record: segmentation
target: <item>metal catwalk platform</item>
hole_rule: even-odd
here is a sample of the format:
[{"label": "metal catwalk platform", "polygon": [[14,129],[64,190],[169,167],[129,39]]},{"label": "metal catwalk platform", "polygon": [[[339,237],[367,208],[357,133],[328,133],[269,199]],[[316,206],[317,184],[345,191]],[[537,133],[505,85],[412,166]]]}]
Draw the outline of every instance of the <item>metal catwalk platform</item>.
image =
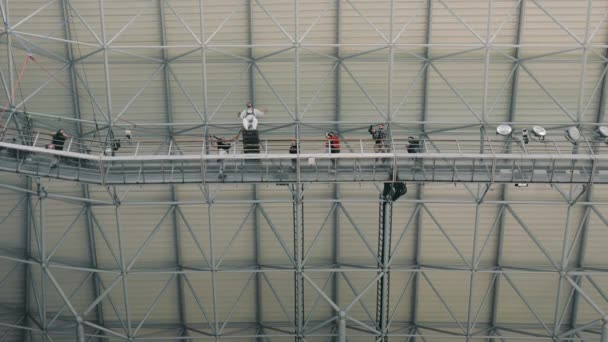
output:
[{"label": "metal catwalk platform", "polygon": [[[540,152],[515,150],[510,153],[492,153],[490,147],[483,153],[426,150],[422,153],[380,153],[366,152],[363,147],[360,152],[348,151],[338,154],[330,154],[322,150],[311,153],[294,154],[269,152],[270,148],[265,148],[260,154],[246,154],[236,149],[225,155],[203,152],[209,150],[199,146],[199,154],[181,150],[179,155],[168,153],[154,154],[110,155],[61,151],[12,143],[0,142],[0,171],[15,172],[26,175],[105,185],[131,184],[220,183],[284,183],[305,182],[371,182],[398,179],[408,182],[463,182],[508,183],[608,183],[608,154],[603,155],[592,150],[565,153],[558,150]],[[293,159],[298,160],[292,168]]]}]

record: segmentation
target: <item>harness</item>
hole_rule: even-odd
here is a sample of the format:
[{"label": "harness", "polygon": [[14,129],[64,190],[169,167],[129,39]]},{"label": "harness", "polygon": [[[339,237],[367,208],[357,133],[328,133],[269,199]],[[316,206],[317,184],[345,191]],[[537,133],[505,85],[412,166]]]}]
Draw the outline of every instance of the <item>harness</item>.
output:
[{"label": "harness", "polygon": [[254,113],[254,109],[252,107],[251,111],[248,109],[246,109],[246,114],[245,119],[246,119],[251,122],[252,121],[252,117],[255,117]]},{"label": "harness", "polygon": [[383,142],[383,141],[386,137],[385,131],[383,130],[377,130],[372,133],[372,137],[378,145],[379,144]]}]

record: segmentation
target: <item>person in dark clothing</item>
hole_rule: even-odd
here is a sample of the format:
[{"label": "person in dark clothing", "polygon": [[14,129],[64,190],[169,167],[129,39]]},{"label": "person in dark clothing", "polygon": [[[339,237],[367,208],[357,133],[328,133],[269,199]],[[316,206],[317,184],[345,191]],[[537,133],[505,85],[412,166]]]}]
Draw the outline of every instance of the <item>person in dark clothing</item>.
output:
[{"label": "person in dark clothing", "polygon": [[[386,144],[386,132],[382,123],[374,128],[374,126],[370,125],[368,131],[372,136],[375,143],[374,146],[374,153],[384,153],[388,151]],[[383,163],[387,159],[382,159]],[[377,163],[378,158],[374,159]]]},{"label": "person in dark clothing", "polygon": [[226,139],[222,137],[218,137],[214,136],[214,137],[216,140],[216,142],[219,154],[227,154],[231,147],[231,145]]},{"label": "person in dark clothing", "polygon": [[382,123],[374,128],[374,126],[370,125],[368,131],[372,136],[373,139],[375,143],[374,148],[374,152],[379,153],[383,153],[385,150],[385,146],[386,132]]},{"label": "person in dark clothing", "polygon": [[114,156],[115,156],[115,153],[120,149],[121,145],[121,141],[117,139],[114,139],[112,142],[111,151],[112,149],[111,155]]},{"label": "person in dark clothing", "polygon": [[[327,132],[325,135],[327,140],[325,145],[329,150],[331,154],[335,154],[340,153],[340,139],[338,135],[336,133],[332,132]],[[335,158],[333,159],[332,160],[332,170],[330,171],[335,171],[337,167],[337,159]]]},{"label": "person in dark clothing", "polygon": [[[298,154],[299,152],[299,146],[296,140],[293,140],[291,143],[289,150],[289,153],[292,154]],[[294,158],[292,159],[291,160],[291,167],[289,167],[293,170],[295,170],[297,166],[297,160],[298,159]]]},{"label": "person in dark clothing", "polygon": [[420,151],[420,144],[419,140],[411,136],[409,137],[408,138],[408,144],[407,149],[408,153],[419,153]]},{"label": "person in dark clothing", "polygon": [[[231,147],[231,143],[226,140],[225,138],[221,137],[213,136],[214,139],[218,150],[218,154],[221,155],[226,155],[230,149]],[[224,159],[218,159],[219,167],[218,177],[220,178],[224,178],[225,177],[224,172]]]},{"label": "person in dark clothing", "polygon": [[57,150],[63,150],[63,147],[65,143],[65,140],[70,137],[66,133],[65,135],[65,130],[61,127],[52,137],[52,144],[54,145],[54,149]]}]

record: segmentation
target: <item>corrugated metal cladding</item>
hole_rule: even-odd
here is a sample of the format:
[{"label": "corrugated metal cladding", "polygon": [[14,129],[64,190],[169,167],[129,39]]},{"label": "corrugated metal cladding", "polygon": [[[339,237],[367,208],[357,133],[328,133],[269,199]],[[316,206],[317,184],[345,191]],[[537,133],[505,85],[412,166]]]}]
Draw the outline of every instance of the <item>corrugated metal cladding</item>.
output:
[{"label": "corrugated metal cladding", "polygon": [[[12,255],[16,257],[22,257],[26,252],[26,236],[23,229],[26,221],[26,207],[28,199],[24,194],[15,192],[5,189],[0,189],[1,197],[5,199],[0,207],[0,228],[2,229],[3,237],[0,242],[0,248],[5,255]],[[0,260],[0,304],[0,316],[4,322],[10,320],[13,324],[18,318],[13,312],[25,312],[25,297],[27,290],[24,285],[24,281],[27,270],[27,265],[5,259]],[[26,185],[26,180],[16,175],[3,175],[3,183],[15,186],[22,186]],[[22,334],[18,332],[6,338],[10,341],[17,341]]]},{"label": "corrugated metal cladding", "polygon": [[[171,121],[180,129],[209,122],[211,135],[235,136],[239,123],[236,117],[248,100],[269,111],[261,121],[267,138],[293,138],[295,119],[301,120],[303,137],[322,139],[324,130],[339,128],[347,141],[345,149],[356,151],[362,143],[371,148],[366,129],[370,123],[390,121],[394,139],[418,134],[423,120],[437,142],[425,148],[440,151],[468,150],[479,137],[479,126],[440,131],[460,125],[485,122],[491,139],[496,124],[512,120],[517,130],[535,123],[548,126],[552,137],[562,137],[563,126],[606,121],[601,111],[608,36],[608,1],[526,0],[337,0],[263,0],[51,1],[16,0],[1,2],[8,24],[18,25],[10,35],[0,31],[0,105],[4,103],[29,54],[36,59],[28,63],[12,103],[32,114],[34,127],[47,132],[63,128],[76,133],[78,116],[86,121],[85,132],[112,121],[120,127],[133,126],[138,135],[165,136],[166,129],[150,127]],[[167,185],[116,187],[119,206],[112,202],[114,189],[41,179],[51,196],[43,199],[0,186],[0,255],[0,299],[0,323],[15,323],[15,313],[38,317],[42,293],[42,267],[14,262],[13,258],[43,259],[78,313],[84,311],[99,293],[113,287],[97,309],[84,316],[91,321],[101,320],[120,334],[127,317],[161,327],[181,325],[181,314],[188,325],[207,334],[228,319],[224,332],[249,324],[279,325],[292,330],[295,302],[293,270],[294,240],[292,192],[284,185]],[[537,317],[551,329],[560,318],[568,327],[598,319],[598,312],[579,295],[577,312],[573,316],[573,287],[553,268],[593,268],[598,273],[575,279],[584,293],[606,313],[606,279],[608,196],[597,184],[588,194],[568,185],[534,185],[524,188],[492,184],[486,194],[484,185],[460,184],[408,184],[410,192],[393,206],[392,263],[389,310],[396,330],[415,320],[460,333],[457,327],[478,316],[478,328],[489,325],[494,312],[496,325],[540,327]],[[377,264],[379,184],[306,184],[304,188],[305,316],[308,329],[336,314],[311,281],[342,308],[361,298],[347,314],[363,323],[375,321]],[[49,329],[73,322],[73,317],[48,277],[44,286],[48,321],[59,316]],[[27,179],[3,173],[0,184],[27,188]],[[324,143],[310,140],[302,144],[306,152],[321,152]],[[349,328],[349,341],[370,340],[364,333]],[[175,333],[145,329],[138,332],[162,338]],[[93,267],[105,270],[97,277],[73,267]],[[434,335],[429,341],[454,341],[422,327],[420,331]],[[89,192],[90,207],[70,198],[83,196]],[[505,338],[527,339],[506,330],[501,332]],[[23,341],[22,333],[12,333],[5,340]],[[204,130],[196,128],[189,135],[200,139]],[[597,340],[597,334],[581,333],[585,340]],[[53,336],[53,341],[73,341],[72,337]],[[252,267],[264,268],[265,272],[245,272]],[[276,334],[275,341],[294,340]],[[352,269],[351,265],[365,265],[368,269]],[[328,271],[338,264],[342,272]],[[25,284],[29,273],[34,284]]]},{"label": "corrugated metal cladding", "polygon": [[[68,21],[62,19],[62,2],[55,2],[18,26],[23,35],[14,38],[16,64],[28,52],[40,54],[39,63],[57,75],[39,93],[26,102],[28,111],[74,117],[70,99],[71,89],[65,55],[65,26],[69,23],[74,55],[82,118],[105,121],[103,114],[109,112],[120,124],[167,122],[165,92],[171,96],[172,121],[184,124],[203,122],[235,122],[234,115],[249,98],[249,68],[253,69],[255,103],[270,110],[266,122],[292,121],[296,111],[295,49],[291,48],[295,39],[301,40],[298,111],[305,122],[332,121],[335,116],[335,88],[340,84],[342,121],[384,121],[390,112],[394,121],[416,121],[421,119],[425,47],[428,11],[432,13],[430,40],[435,45],[427,51],[430,58],[426,120],[434,122],[500,122],[508,119],[514,63],[510,58],[515,52],[519,2],[503,0],[491,1],[400,1],[392,2],[352,1],[338,4],[333,1],[302,1],[297,4],[277,1],[189,1],[169,2],[134,1],[127,6],[123,1],[104,1],[105,21],[101,21],[99,3],[77,0],[67,4]],[[585,2],[545,2],[524,1],[524,19],[519,52],[525,60],[520,69],[514,119],[523,122],[593,122],[597,116],[600,78],[603,70],[603,50],[591,47],[586,52],[576,47],[577,41],[586,39],[592,44],[603,44],[606,35],[603,3],[592,2],[589,12]],[[30,94],[50,76],[44,70],[33,70],[23,82],[23,94]],[[18,22],[30,15],[35,3],[17,2],[9,5],[10,22]],[[110,77],[110,94],[106,94],[104,54],[97,46],[104,36],[112,50],[107,54]],[[393,69],[389,71],[389,49],[382,47],[390,40],[395,40]],[[164,41],[170,72],[162,70],[163,52],[155,47]],[[346,59],[339,74],[333,71],[337,52]],[[483,41],[490,41],[494,46],[486,65]],[[250,51],[245,46],[251,42],[255,45],[250,54],[257,60],[257,67],[249,65]],[[545,12],[555,15],[560,24],[551,19]],[[161,34],[161,13],[166,31]],[[164,77],[169,79],[169,89],[164,88]],[[298,28],[293,14],[298,10]],[[341,17],[338,35],[338,9]],[[248,29],[250,11],[252,30]],[[584,64],[584,77],[579,77]],[[107,96],[112,108],[108,109]]]}]

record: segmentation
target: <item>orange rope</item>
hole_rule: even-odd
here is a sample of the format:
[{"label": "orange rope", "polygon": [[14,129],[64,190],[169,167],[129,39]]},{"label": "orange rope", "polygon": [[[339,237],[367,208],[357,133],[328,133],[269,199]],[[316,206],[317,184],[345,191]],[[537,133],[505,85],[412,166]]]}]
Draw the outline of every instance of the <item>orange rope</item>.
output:
[{"label": "orange rope", "polygon": [[17,88],[24,75],[25,69],[30,61],[35,61],[34,57],[30,55],[28,55],[25,59],[17,79],[12,89],[11,90],[10,97],[7,101],[4,107],[4,108],[0,114],[0,119],[1,121],[2,117],[11,103],[13,102],[15,95],[16,88]]}]

